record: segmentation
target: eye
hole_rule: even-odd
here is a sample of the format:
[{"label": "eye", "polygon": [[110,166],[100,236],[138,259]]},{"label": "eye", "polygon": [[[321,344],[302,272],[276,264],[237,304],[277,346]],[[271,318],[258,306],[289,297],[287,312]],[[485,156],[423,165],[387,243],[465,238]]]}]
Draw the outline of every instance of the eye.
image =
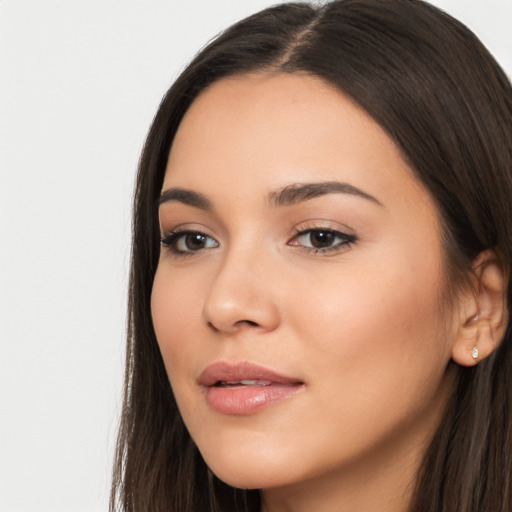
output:
[{"label": "eye", "polygon": [[173,254],[184,255],[201,251],[205,249],[214,248],[219,246],[218,242],[204,233],[197,231],[174,231],[162,238],[161,242],[163,246],[167,247]]},{"label": "eye", "polygon": [[356,237],[336,230],[318,228],[316,229],[310,229],[298,232],[289,243],[289,245],[296,246],[300,246],[315,253],[320,252],[340,251],[356,241]]}]

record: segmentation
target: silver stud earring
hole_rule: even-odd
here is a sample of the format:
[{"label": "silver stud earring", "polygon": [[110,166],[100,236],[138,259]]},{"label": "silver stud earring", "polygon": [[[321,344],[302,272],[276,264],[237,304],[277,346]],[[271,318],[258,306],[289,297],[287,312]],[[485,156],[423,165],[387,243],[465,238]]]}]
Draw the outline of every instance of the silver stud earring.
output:
[{"label": "silver stud earring", "polygon": [[476,346],[474,346],[472,350],[472,357],[475,361],[477,359],[479,354],[478,347]]}]

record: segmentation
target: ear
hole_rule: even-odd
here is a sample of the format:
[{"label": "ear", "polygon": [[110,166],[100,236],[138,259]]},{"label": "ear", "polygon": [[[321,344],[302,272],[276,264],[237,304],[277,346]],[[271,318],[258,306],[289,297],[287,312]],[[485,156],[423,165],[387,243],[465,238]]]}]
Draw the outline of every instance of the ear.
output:
[{"label": "ear", "polygon": [[486,250],[479,254],[472,265],[471,286],[462,291],[459,297],[459,304],[458,311],[459,315],[457,330],[452,349],[452,357],[455,362],[464,366],[473,366],[490,355],[498,346],[504,336],[508,321],[508,312],[506,295],[507,279],[502,267],[493,250]]}]

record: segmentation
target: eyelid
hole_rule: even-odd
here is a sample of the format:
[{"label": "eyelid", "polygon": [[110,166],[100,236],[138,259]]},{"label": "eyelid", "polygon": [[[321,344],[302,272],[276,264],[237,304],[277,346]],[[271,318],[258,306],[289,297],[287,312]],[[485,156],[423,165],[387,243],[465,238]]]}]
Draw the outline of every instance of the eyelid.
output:
[{"label": "eyelid", "polygon": [[193,232],[194,233],[201,233],[213,239],[217,239],[216,235],[213,234],[211,229],[207,228],[205,225],[197,223],[189,222],[187,223],[181,223],[174,225],[169,225],[167,228],[165,225],[161,225],[160,232],[160,238],[163,238],[167,236],[172,234]]},{"label": "eyelid", "polygon": [[346,225],[336,222],[330,220],[322,219],[316,219],[314,220],[302,222],[294,226],[292,230],[291,237],[310,231],[322,230],[336,232],[349,237],[357,237],[353,229]]}]

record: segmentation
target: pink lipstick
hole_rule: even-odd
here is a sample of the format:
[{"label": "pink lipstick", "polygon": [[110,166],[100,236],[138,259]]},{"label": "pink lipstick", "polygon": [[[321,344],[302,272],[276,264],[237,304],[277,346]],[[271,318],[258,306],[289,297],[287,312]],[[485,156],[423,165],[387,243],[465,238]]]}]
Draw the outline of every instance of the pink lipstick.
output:
[{"label": "pink lipstick", "polygon": [[246,362],[233,365],[225,362],[219,362],[208,366],[200,375],[198,382],[205,390],[206,401],[211,408],[219,413],[231,415],[247,415],[252,414],[271,404],[288,398],[304,388],[304,383],[295,378],[280,375],[267,368]]}]

